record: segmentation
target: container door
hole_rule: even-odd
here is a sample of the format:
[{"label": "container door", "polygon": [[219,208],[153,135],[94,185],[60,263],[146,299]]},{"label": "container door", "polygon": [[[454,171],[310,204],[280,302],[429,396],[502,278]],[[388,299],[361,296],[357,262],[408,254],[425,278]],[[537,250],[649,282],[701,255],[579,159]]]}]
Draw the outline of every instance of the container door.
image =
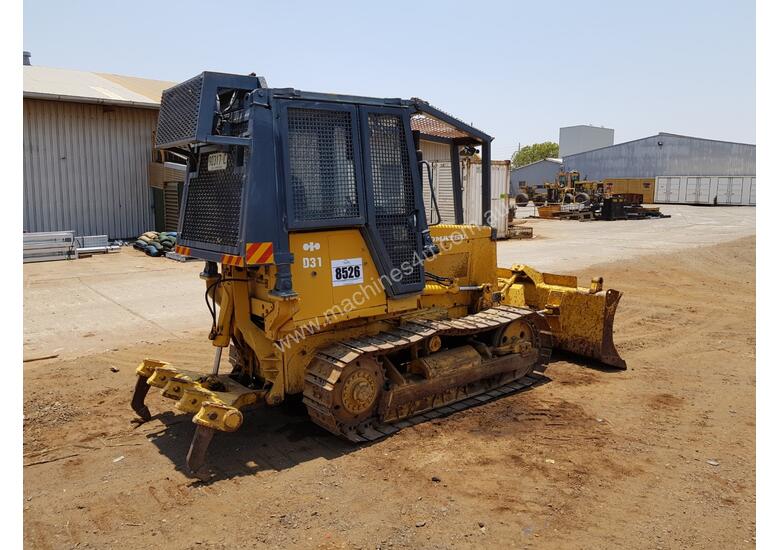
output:
[{"label": "container door", "polygon": [[699,178],[695,177],[685,177],[686,182],[684,188],[684,202],[689,203],[698,203],[699,191]]},{"label": "container door", "polygon": [[668,178],[664,177],[657,177],[656,182],[655,197],[654,202],[659,203],[664,203],[668,202],[668,198],[667,183]]},{"label": "container door", "polygon": [[655,192],[655,179],[648,179],[641,182],[641,192],[643,196],[643,204],[650,204],[654,202]]},{"label": "container door", "polygon": [[704,204],[709,204],[711,195],[711,186],[712,178],[708,177],[699,177],[698,195],[698,199],[699,203]]},{"label": "container door", "polygon": [[168,232],[176,231],[178,226],[179,214],[179,183],[168,183],[163,191],[164,195],[165,210],[164,217],[164,230]]},{"label": "container door", "polygon": [[716,194],[713,198],[713,202],[717,198],[718,204],[729,204],[730,198],[731,178],[727,177],[718,177],[717,180]]},{"label": "container door", "polygon": [[756,205],[755,177],[751,177],[750,180],[749,199],[748,204],[751,205]]},{"label": "container door", "polygon": [[670,177],[668,184],[668,198],[667,202],[675,203],[676,202],[680,202],[680,197],[681,177]]},{"label": "container door", "polygon": [[481,225],[481,183],[482,171],[480,163],[474,163],[466,161],[462,163],[462,178],[464,190],[463,192],[464,220],[464,224]]},{"label": "container door", "polygon": [[491,170],[491,226],[496,229],[498,238],[506,238],[508,227],[509,187],[510,178],[509,165],[505,163],[492,163]]},{"label": "container door", "polygon": [[730,197],[729,204],[738,205],[742,204],[743,190],[743,178],[739,177],[731,178],[731,184]]}]

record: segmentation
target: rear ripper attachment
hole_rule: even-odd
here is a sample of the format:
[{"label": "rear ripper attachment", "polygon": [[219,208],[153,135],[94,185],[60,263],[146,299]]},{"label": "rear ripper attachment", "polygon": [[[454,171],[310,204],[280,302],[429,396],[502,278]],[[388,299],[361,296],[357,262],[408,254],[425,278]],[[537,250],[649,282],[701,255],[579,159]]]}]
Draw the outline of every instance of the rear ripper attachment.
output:
[{"label": "rear ripper attachment", "polygon": [[143,422],[151,420],[151,414],[144,401],[150,387],[160,388],[163,396],[176,401],[174,406],[177,410],[194,415],[192,421],[198,426],[187,456],[187,465],[191,473],[201,475],[207,448],[215,431],[233,432],[239,429],[243,422],[242,409],[253,408],[264,399],[266,391],[243,386],[228,375],[204,375],[200,373],[181,370],[166,362],[145,359],[136,370],[137,378],[134,394],[131,403],[132,408]]}]

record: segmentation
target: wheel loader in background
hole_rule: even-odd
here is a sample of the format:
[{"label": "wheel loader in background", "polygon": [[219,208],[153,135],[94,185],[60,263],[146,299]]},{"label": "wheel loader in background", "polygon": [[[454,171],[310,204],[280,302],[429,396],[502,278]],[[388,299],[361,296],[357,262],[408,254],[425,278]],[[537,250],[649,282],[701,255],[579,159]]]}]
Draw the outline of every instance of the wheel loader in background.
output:
[{"label": "wheel loader in background", "polygon": [[[150,387],[156,387],[197,425],[186,461],[192,474],[207,476],[206,452],[214,433],[238,430],[248,408],[278,405],[290,396],[301,395],[312,421],[336,435],[354,442],[373,441],[414,423],[465,408],[534,384],[554,349],[567,350],[618,368],[626,368],[612,342],[612,326],[620,292],[604,289],[599,277],[583,288],[573,276],[542,273],[524,265],[496,269],[496,234],[487,226],[428,224],[422,197],[424,166],[418,146],[420,136],[435,136],[456,150],[470,144],[480,144],[484,169],[482,203],[486,221],[490,214],[490,137],[421,100],[382,99],[268,88],[259,77],[207,72],[163,92],[156,143],[189,158],[176,251],[204,260],[205,297],[213,321],[208,336],[216,350],[211,371],[188,371],[151,358],[141,362],[131,406],[143,421],[153,418],[144,400]],[[229,346],[230,372],[219,372],[222,353]]]}]

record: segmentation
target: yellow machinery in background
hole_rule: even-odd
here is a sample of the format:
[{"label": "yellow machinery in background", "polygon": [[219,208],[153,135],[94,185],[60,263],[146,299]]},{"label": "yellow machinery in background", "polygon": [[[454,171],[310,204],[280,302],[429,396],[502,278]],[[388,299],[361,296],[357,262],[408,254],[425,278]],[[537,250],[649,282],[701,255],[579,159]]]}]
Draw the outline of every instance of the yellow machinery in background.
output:
[{"label": "yellow machinery in background", "polygon": [[[153,417],[144,400],[150,387],[156,387],[198,425],[186,459],[191,473],[206,477],[205,454],[214,433],[239,430],[247,409],[278,405],[293,396],[301,396],[313,422],[354,443],[375,440],[410,425],[487,401],[535,384],[554,349],[575,353],[621,369],[626,367],[613,344],[612,327],[620,292],[606,289],[598,277],[582,288],[573,276],[542,273],[522,264],[497,269],[495,232],[489,226],[445,225],[426,220],[422,196],[424,166],[418,146],[420,134],[449,135],[453,149],[472,139],[481,146],[482,160],[490,167],[490,137],[419,100],[381,99],[268,89],[258,78],[207,72],[163,93],[157,145],[176,149],[189,157],[177,251],[206,260],[202,276],[213,323],[208,336],[216,350],[211,372],[183,370],[163,361],[146,359],[139,367],[132,407],[143,421]],[[490,216],[489,170],[485,170],[483,202],[486,219]],[[220,373],[222,349],[229,348],[230,372]],[[181,115],[194,110],[194,126],[181,125]]]},{"label": "yellow machinery in background", "polygon": [[642,204],[653,204],[655,191],[655,178],[605,178],[603,181],[605,187],[611,195],[626,194],[642,194]]}]

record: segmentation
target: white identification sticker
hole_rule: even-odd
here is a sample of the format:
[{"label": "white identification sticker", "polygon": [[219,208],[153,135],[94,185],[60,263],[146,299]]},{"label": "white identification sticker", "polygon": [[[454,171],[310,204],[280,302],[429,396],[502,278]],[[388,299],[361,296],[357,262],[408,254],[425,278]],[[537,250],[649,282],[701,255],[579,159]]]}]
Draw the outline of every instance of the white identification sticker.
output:
[{"label": "white identification sticker", "polygon": [[340,286],[358,284],[363,282],[363,266],[362,258],[352,258],[348,259],[331,260],[332,276],[332,286]]},{"label": "white identification sticker", "polygon": [[217,152],[211,153],[208,157],[208,162],[207,167],[208,171],[213,171],[224,170],[227,168],[228,158],[227,154],[223,152]]}]

